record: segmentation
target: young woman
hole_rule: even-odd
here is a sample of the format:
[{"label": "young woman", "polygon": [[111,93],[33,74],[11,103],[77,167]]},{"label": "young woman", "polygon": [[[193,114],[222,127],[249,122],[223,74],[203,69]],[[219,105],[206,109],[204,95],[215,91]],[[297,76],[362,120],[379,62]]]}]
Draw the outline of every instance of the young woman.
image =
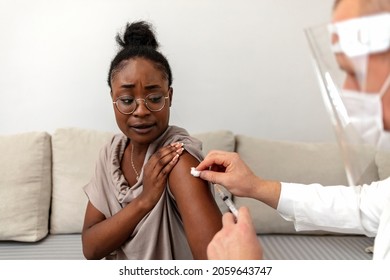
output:
[{"label": "young woman", "polygon": [[184,129],[169,125],[169,117],[173,94],[171,70],[167,60],[157,49],[158,44],[150,25],[145,22],[136,22],[128,25],[123,36],[118,35],[116,39],[121,49],[111,63],[108,79],[117,124],[123,134],[115,135],[112,139],[101,151],[94,176],[91,181],[84,189],[89,199],[86,211],[82,237],[84,256],[89,259],[206,259],[206,249],[208,244],[221,227],[221,214],[211,191],[211,185],[190,175],[190,167],[198,165],[202,158],[200,142],[189,136]]}]

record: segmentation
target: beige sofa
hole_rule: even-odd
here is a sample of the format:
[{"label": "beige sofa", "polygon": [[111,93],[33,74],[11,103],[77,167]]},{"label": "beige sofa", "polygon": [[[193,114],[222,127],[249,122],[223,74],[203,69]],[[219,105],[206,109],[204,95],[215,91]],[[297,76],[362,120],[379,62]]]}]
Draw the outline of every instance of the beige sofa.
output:
[{"label": "beige sofa", "polygon": [[[0,259],[83,259],[80,236],[87,199],[82,188],[91,178],[99,150],[110,138],[114,133],[75,128],[60,128],[51,135],[45,132],[34,132],[0,136]],[[235,135],[229,131],[213,131],[193,135],[202,141],[204,153],[212,149],[217,149],[237,152],[257,174],[265,178],[275,179],[287,182],[310,183],[321,183],[327,185],[347,183],[338,147],[333,143],[302,143],[265,140],[242,135]],[[232,197],[238,207],[245,205],[249,207],[260,239],[263,245],[266,259],[371,259],[371,255],[365,252],[365,248],[373,244],[373,239],[364,236],[331,234],[324,232],[296,232],[292,223],[282,219],[275,210],[253,199]],[[370,176],[369,180],[377,180],[385,178],[390,174],[390,154],[371,152],[376,162],[369,171]],[[228,211],[226,207],[218,197],[215,197],[222,212]]]}]

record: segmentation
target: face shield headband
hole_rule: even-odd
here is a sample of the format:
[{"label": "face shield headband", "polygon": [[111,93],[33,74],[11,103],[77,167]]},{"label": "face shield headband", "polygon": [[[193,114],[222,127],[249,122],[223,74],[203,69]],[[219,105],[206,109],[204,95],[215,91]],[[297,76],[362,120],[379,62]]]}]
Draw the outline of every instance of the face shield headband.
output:
[{"label": "face shield headband", "polygon": [[[340,149],[346,173],[347,180],[350,185],[358,185],[370,182],[378,178],[369,178],[371,168],[375,168],[375,147],[366,143],[356,126],[351,120],[351,111],[347,109],[345,95],[346,85],[352,76],[355,81],[354,95],[362,95],[368,87],[368,76],[372,74],[372,69],[368,67],[371,54],[384,53],[390,49],[390,12],[374,15],[306,29],[305,33],[308,40],[324,103],[332,123]],[[381,81],[383,86],[386,82]],[[360,104],[367,104],[365,101]]]},{"label": "face shield headband", "polygon": [[380,14],[357,18],[336,23],[330,24],[328,26],[328,30],[331,36],[331,48],[334,53],[343,53],[349,57],[353,57],[383,52],[390,48],[390,13],[383,13]]},{"label": "face shield headband", "polygon": [[361,90],[364,91],[367,87],[366,81],[367,73],[367,59],[370,54],[380,53],[389,50],[390,46],[390,13],[382,13],[380,14],[372,15],[348,20],[330,24],[328,24],[327,28],[329,32],[332,52],[337,55],[343,55],[348,61],[351,66],[354,70],[354,74]]}]

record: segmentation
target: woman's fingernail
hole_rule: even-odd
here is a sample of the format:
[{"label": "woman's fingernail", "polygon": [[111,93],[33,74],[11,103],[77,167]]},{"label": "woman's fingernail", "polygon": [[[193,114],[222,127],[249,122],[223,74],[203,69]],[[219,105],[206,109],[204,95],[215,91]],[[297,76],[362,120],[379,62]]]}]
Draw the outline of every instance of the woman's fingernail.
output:
[{"label": "woman's fingernail", "polygon": [[185,148],[181,148],[176,151],[178,155],[181,155],[183,153],[184,149]]},{"label": "woman's fingernail", "polygon": [[176,154],[172,160],[171,163],[173,163],[177,162],[178,158],[179,158],[179,154]]}]

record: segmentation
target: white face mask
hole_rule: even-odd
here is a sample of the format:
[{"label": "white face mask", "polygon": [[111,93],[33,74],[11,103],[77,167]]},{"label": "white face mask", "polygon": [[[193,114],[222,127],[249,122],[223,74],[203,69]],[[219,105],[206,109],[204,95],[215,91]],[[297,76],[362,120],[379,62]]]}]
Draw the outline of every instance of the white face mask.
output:
[{"label": "white face mask", "polygon": [[370,144],[380,149],[390,150],[390,132],[384,131],[382,105],[381,98],[387,90],[390,84],[390,75],[383,85],[379,93],[365,93],[357,91],[347,90],[342,90],[341,96],[349,117],[350,122],[366,144]]}]

